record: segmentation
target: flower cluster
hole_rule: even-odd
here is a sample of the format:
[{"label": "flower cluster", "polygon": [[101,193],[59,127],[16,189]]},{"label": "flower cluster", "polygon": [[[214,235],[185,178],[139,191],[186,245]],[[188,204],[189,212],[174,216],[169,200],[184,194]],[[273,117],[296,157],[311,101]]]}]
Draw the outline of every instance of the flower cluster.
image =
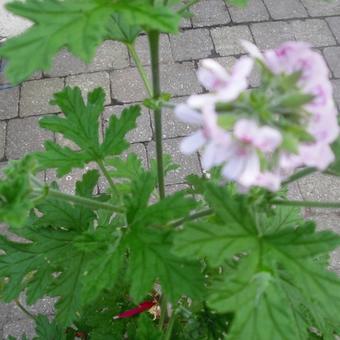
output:
[{"label": "flower cluster", "polygon": [[[299,167],[307,166],[325,170],[334,159],[330,144],[335,141],[339,133],[336,108],[333,98],[332,86],[328,78],[329,71],[323,58],[306,43],[298,42],[288,42],[273,50],[267,50],[262,54],[255,45],[244,41],[243,45],[250,55],[239,59],[229,73],[218,63],[209,59],[202,62],[198,72],[198,79],[209,92],[201,95],[192,95],[185,104],[178,105],[175,110],[176,116],[182,121],[200,127],[195,133],[184,139],[181,145],[181,151],[187,155],[202,148],[202,164],[204,169],[208,170],[215,166],[221,166],[223,176],[229,180],[237,182],[244,190],[256,185],[272,191],[278,190],[282,180]],[[256,89],[248,89],[249,83],[248,79],[256,62],[262,71],[263,79],[261,86]]]}]

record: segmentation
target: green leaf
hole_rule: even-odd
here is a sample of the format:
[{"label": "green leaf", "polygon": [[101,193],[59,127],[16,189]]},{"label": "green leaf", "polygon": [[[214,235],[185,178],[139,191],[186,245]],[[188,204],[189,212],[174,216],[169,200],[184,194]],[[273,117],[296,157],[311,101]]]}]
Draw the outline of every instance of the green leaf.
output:
[{"label": "green leaf", "polygon": [[112,15],[121,14],[127,23],[123,25],[124,32],[122,34],[126,33],[126,26],[132,29],[128,33],[127,38],[131,39],[135,33],[135,26],[143,26],[148,29],[169,32],[177,32],[180,17],[177,13],[162,5],[155,6],[142,0],[117,0],[113,2],[109,0],[81,0],[77,1],[69,0],[28,0],[24,2],[14,1],[7,5],[7,9],[13,13],[28,19],[35,24],[20,36],[8,40],[0,50],[0,55],[9,61],[6,71],[7,78],[13,83],[18,83],[24,80],[37,70],[47,70],[51,67],[54,55],[63,48],[67,47],[71,53],[88,63],[93,59],[97,47],[110,33],[116,38],[121,38],[119,33],[117,37],[117,25],[110,29],[108,27],[112,21]]},{"label": "green leaf", "polygon": [[128,276],[131,282],[130,294],[135,301],[141,301],[152,288],[155,281],[158,279],[166,295],[170,301],[174,302],[179,299],[183,294],[191,297],[202,298],[203,280],[200,270],[200,264],[188,261],[184,261],[171,253],[171,235],[167,232],[163,232],[157,229],[143,229],[143,231],[136,230],[128,236],[127,241],[130,247],[131,255],[129,262]]},{"label": "green leaf", "polygon": [[113,114],[110,118],[108,126],[105,132],[105,137],[100,149],[101,153],[104,157],[107,156],[117,155],[119,154],[128,148],[129,144],[124,138],[128,132],[136,127],[136,121],[140,114],[140,106],[132,106],[123,110],[119,118]]},{"label": "green leaf", "polygon": [[86,62],[90,62],[94,56],[96,48],[104,39],[107,33],[106,29],[112,10],[112,4],[107,1],[85,0],[78,1],[68,0],[63,1],[49,0],[40,1],[34,0],[28,0],[24,2],[14,1],[7,5],[7,9],[11,12],[35,22],[34,26],[21,35],[12,39],[8,40],[0,50],[0,55],[9,61],[6,71],[7,78],[13,83],[18,83],[24,80],[37,70],[46,70],[51,67],[53,56],[61,49],[66,46],[73,54]]},{"label": "green leaf", "polygon": [[86,197],[90,197],[92,196],[97,184],[100,177],[100,175],[98,171],[94,169],[89,171],[85,174],[83,176],[81,181],[77,181],[76,184],[76,194],[80,196]]},{"label": "green leaf", "polygon": [[14,227],[21,227],[27,219],[30,211],[34,206],[33,196],[32,198],[33,189],[30,177],[35,173],[36,163],[32,156],[28,156],[19,161],[11,161],[8,166],[4,170],[5,178],[0,181],[0,221],[8,224]]},{"label": "green leaf", "polygon": [[235,275],[225,275],[223,281],[217,282],[212,288],[213,293],[209,296],[209,306],[220,312],[234,312],[235,316],[229,333],[227,338],[238,340],[254,339],[255,340],[270,340],[274,339],[281,340],[298,339],[305,340],[307,337],[307,328],[305,328],[303,334],[297,325],[292,308],[287,302],[286,294],[280,285],[280,282],[269,272],[264,271],[256,272],[257,261],[256,257],[248,259],[241,269],[242,272],[232,273]]},{"label": "green leaf", "polygon": [[66,138],[74,142],[82,149],[84,149],[94,158],[98,157],[99,141],[99,117],[104,109],[105,94],[103,88],[98,88],[88,94],[87,106],[84,102],[79,88],[77,87],[73,88],[67,87],[62,91],[54,94],[54,99],[50,102],[58,106],[64,114],[65,118],[58,116],[51,116],[45,117],[39,121],[40,126],[54,132],[60,133]]},{"label": "green leaf", "polygon": [[47,316],[43,315],[38,315],[35,320],[36,322],[36,328],[35,328],[37,336],[33,338],[35,339],[33,340],[44,340],[48,339],[53,340],[66,340],[66,336],[65,331],[63,328],[58,326],[55,321],[50,322]]},{"label": "green leaf", "polygon": [[83,168],[86,163],[90,162],[91,158],[86,151],[74,151],[67,147],[63,147],[51,141],[44,142],[45,152],[36,152],[35,156],[38,162],[40,169],[46,169],[55,168],[57,171],[57,176],[61,177],[69,173],[75,168]]},{"label": "green leaf", "polygon": [[338,138],[332,145],[332,149],[334,153],[335,157],[335,161],[332,163],[328,169],[331,173],[337,176],[340,176],[340,138]]},{"label": "green leaf", "polygon": [[244,7],[248,4],[249,0],[225,0],[226,3],[230,3],[230,4],[235,6]]},{"label": "green leaf", "polygon": [[137,332],[138,340],[161,340],[162,338],[162,332],[155,326],[157,325],[150,317],[145,314],[141,314],[138,318],[137,327]]},{"label": "green leaf", "polygon": [[107,31],[108,29],[108,38],[115,40],[120,41],[126,44],[132,44],[135,40],[141,31],[141,27],[137,25],[132,24],[128,23],[124,15],[124,14],[115,13],[111,15],[108,26]]},{"label": "green leaf", "polygon": [[62,147],[50,141],[45,143],[46,152],[38,152],[35,154],[42,169],[52,168],[56,168],[58,176],[62,176],[66,174],[76,167],[81,168],[88,162],[103,160],[106,156],[113,155],[117,155],[126,149],[129,145],[125,139],[125,135],[132,129],[136,127],[136,120],[140,113],[140,106],[133,106],[124,110],[119,118],[115,116],[111,117],[110,122],[105,135],[102,145],[99,140],[100,116],[104,109],[104,101],[105,95],[103,89],[98,88],[88,94],[87,104],[85,104],[80,91],[78,87],[73,88],[67,87],[64,90],[54,95],[53,103],[59,106],[65,117],[57,116],[51,116],[42,118],[39,122],[41,126],[53,132],[62,134],[64,138],[68,139],[78,145],[81,150],[75,151],[67,147]]}]

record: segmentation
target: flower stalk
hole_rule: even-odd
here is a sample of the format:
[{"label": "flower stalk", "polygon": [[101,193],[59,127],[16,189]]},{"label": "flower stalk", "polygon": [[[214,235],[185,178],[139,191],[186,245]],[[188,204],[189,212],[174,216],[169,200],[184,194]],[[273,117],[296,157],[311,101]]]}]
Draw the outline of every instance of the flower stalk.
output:
[{"label": "flower stalk", "polygon": [[[162,131],[162,125],[161,108],[154,109],[155,138],[156,144],[157,172],[158,174],[158,186],[160,199],[164,199],[165,195],[164,171],[163,158]],[[158,99],[161,95],[160,82],[159,55],[159,32],[155,31],[150,31],[148,34],[150,48],[152,72],[153,96],[154,99]]]},{"label": "flower stalk", "polygon": [[329,201],[325,202],[311,201],[307,200],[303,201],[291,200],[274,200],[271,202],[273,205],[290,206],[300,207],[313,208],[340,208],[340,202],[335,202]]}]

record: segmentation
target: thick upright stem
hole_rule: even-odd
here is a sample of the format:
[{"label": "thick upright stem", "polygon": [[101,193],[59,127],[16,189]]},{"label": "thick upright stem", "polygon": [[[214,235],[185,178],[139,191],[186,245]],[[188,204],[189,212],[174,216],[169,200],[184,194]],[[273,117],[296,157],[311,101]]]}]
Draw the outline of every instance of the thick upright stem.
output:
[{"label": "thick upright stem", "polygon": [[[162,133],[162,124],[161,109],[155,109],[154,112],[155,134],[156,146],[157,168],[158,172],[158,184],[160,199],[163,199],[165,196],[164,171],[163,158]],[[155,31],[152,31],[148,33],[150,48],[151,59],[152,73],[153,95],[153,99],[158,99],[161,93],[160,84],[159,56],[159,32]]]}]

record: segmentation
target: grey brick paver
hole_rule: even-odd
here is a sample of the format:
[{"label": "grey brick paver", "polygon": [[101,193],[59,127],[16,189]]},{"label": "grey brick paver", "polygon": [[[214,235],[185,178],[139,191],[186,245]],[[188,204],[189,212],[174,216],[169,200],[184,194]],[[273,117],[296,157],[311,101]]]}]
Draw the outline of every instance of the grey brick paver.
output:
[{"label": "grey brick paver", "polygon": [[0,120],[0,160],[2,160],[3,159],[5,155],[5,151],[6,135],[6,130],[7,126],[6,122],[1,122]]},{"label": "grey brick paver", "polygon": [[170,93],[174,96],[183,96],[201,92],[202,90],[201,86],[200,86],[196,76],[195,65],[191,62],[183,62],[182,64],[164,65],[162,69],[161,78],[161,84],[163,91]]},{"label": "grey brick paver", "polygon": [[0,91],[0,120],[14,118],[18,116],[19,94],[19,87],[14,87],[16,88],[12,88]]},{"label": "grey brick paver", "polygon": [[335,78],[340,78],[340,47],[329,47],[324,49],[324,54],[327,61]]},{"label": "grey brick paver", "polygon": [[273,19],[281,19],[298,18],[307,17],[308,15],[306,10],[300,1],[301,0],[286,0],[282,1],[272,0],[263,0],[267,7]]},{"label": "grey brick paver", "polygon": [[263,0],[249,0],[249,2],[247,6],[243,8],[244,7],[241,7],[229,5],[229,11],[233,22],[237,23],[248,22],[253,22],[264,21],[269,19],[269,15],[262,1]]},{"label": "grey brick paver", "polygon": [[332,82],[334,93],[334,97],[338,107],[339,110],[340,108],[340,79],[335,79],[337,80],[332,80]]},{"label": "grey brick paver", "polygon": [[122,43],[110,41],[106,41],[98,48],[95,56],[90,64],[86,64],[79,59],[75,57],[66,50],[64,50],[55,57],[52,69],[44,73],[51,77],[57,77],[77,74],[90,72],[124,68],[129,66],[129,58],[127,48]]},{"label": "grey brick paver", "polygon": [[308,20],[300,20],[291,22],[290,25],[294,35],[295,40],[300,40],[311,43],[315,47],[330,46],[336,44],[336,42],[325,20],[317,19],[310,19]]},{"label": "grey brick paver", "polygon": [[64,86],[64,80],[61,78],[57,78],[53,79],[49,79],[35,80],[27,82],[22,85],[21,92],[20,111],[19,115],[22,117],[52,113],[58,112],[58,108],[49,104],[50,101],[53,97],[54,93],[62,90]]},{"label": "grey brick paver", "polygon": [[205,29],[196,29],[194,30],[188,30],[181,33],[177,35],[171,37],[172,52],[176,61],[182,61],[195,59],[204,58],[211,56],[214,52],[214,48],[212,40],[209,33],[209,30]]},{"label": "grey brick paver", "polygon": [[194,27],[206,27],[218,25],[228,24],[231,20],[225,4],[223,0],[204,0],[199,2],[190,9],[193,14],[192,21]]},{"label": "grey brick paver", "polygon": [[249,26],[241,25],[240,26],[230,27],[222,27],[216,28],[211,30],[212,37],[215,45],[216,52],[221,56],[225,56],[242,53],[243,49],[240,43],[240,39],[251,41],[253,41],[251,33],[248,27]]},{"label": "grey brick paver", "polygon": [[[140,116],[137,120],[137,128],[128,133],[127,140],[131,143],[151,141],[153,135],[151,127],[151,121],[150,117],[149,110],[142,106],[142,112]],[[124,106],[110,106],[105,109],[103,116],[103,126],[104,132],[108,125],[109,120],[112,115],[120,116],[123,109],[129,107],[129,105]]]},{"label": "grey brick paver", "polygon": [[70,76],[66,78],[66,85],[73,87],[78,86],[82,91],[84,97],[86,97],[88,93],[98,87],[102,87],[104,90],[106,95],[105,100],[105,104],[108,105],[111,103],[110,88],[110,83],[109,74],[106,72],[96,72],[98,73],[93,73]]},{"label": "grey brick paver", "polygon": [[[135,48],[143,65],[150,65],[150,54],[147,36],[144,35],[137,38],[135,44]],[[159,50],[160,63],[171,63],[174,61],[170,45],[170,41],[168,35],[164,34],[160,36],[160,52]],[[135,64],[132,58],[131,59],[131,64],[135,66]]]},{"label": "grey brick paver", "polygon": [[325,1],[313,0],[302,0],[302,2],[306,8],[310,16],[315,16],[338,15],[340,14],[340,0]]},{"label": "grey brick paver", "polygon": [[[131,68],[127,69],[114,71],[110,73],[112,98],[117,101],[124,103],[129,103],[138,101],[142,101],[148,96],[143,83],[140,77],[136,68]],[[128,86],[124,86],[124,84],[129,84]]]},{"label": "grey brick paver", "polygon": [[43,150],[43,142],[47,139],[53,139],[53,134],[47,130],[43,129],[38,126],[39,117],[30,117],[23,119],[14,119],[9,121],[7,129],[8,129],[7,135],[6,156],[9,159],[16,159],[22,157],[26,153],[38,150]]},{"label": "grey brick paver", "polygon": [[10,336],[12,336],[18,339],[22,339],[20,338],[25,334],[30,339],[32,339],[35,335],[35,328],[34,321],[30,319],[26,318],[27,319],[7,323],[3,328],[3,335],[4,339],[6,339]]},{"label": "grey brick paver", "polygon": [[340,16],[338,17],[332,17],[326,18],[327,21],[332,31],[336,38],[338,43],[340,43]]},{"label": "grey brick paver", "polygon": [[290,28],[289,23],[281,21],[279,22],[275,22],[255,23],[250,26],[256,43],[259,48],[262,49],[274,48],[285,41],[294,40],[294,35]]}]

